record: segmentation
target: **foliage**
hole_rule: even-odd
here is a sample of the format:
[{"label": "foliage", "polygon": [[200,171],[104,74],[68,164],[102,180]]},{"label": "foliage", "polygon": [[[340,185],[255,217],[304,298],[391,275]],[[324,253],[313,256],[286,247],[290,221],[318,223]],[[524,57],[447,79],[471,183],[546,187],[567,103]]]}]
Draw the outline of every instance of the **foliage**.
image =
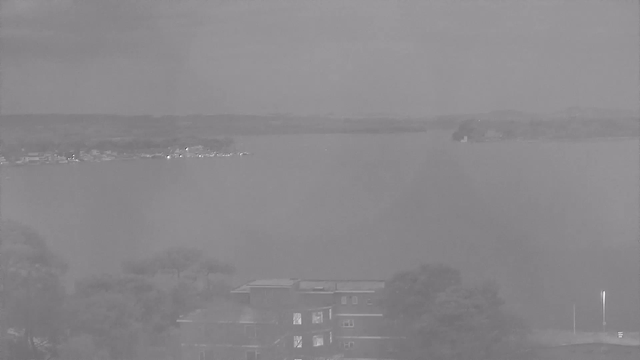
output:
[{"label": "foliage", "polygon": [[97,348],[107,351],[112,360],[129,359],[135,356],[141,331],[141,324],[134,320],[140,314],[135,303],[131,301],[126,294],[111,292],[99,292],[91,296],[80,296],[73,301],[76,316],[72,329],[73,333],[90,335]]},{"label": "foliage", "polygon": [[104,351],[98,350],[94,343],[93,339],[90,335],[82,334],[82,335],[71,337],[67,342],[60,346],[60,359],[71,360],[84,360],[88,359],[99,360],[110,360],[108,352]]},{"label": "foliage", "polygon": [[462,281],[461,275],[458,270],[442,265],[432,265],[429,264],[420,266],[418,269],[411,271],[403,271],[393,276],[386,286],[387,290],[385,298],[383,302],[387,316],[393,319],[413,319],[427,311],[434,301],[438,294],[453,286],[460,285]]},{"label": "foliage", "polygon": [[[143,353],[172,352],[166,347],[176,341],[171,341],[175,336],[172,330],[176,327],[178,318],[202,306],[204,302],[212,299],[208,294],[213,288],[210,278],[215,275],[231,275],[234,271],[233,266],[205,256],[199,249],[184,247],[170,247],[147,258],[137,259],[128,259],[122,263],[123,274],[97,275],[87,277],[76,282],[75,292],[70,303],[75,312],[72,329],[74,336],[89,335],[97,351],[106,351],[113,360],[135,357]],[[199,278],[206,285],[199,288],[195,282]]]},{"label": "foliage", "polygon": [[638,133],[638,121],[634,118],[597,118],[593,119],[575,118],[559,118],[545,121],[539,120],[520,121],[503,119],[466,120],[461,123],[452,135],[452,141],[461,141],[466,135],[469,141],[484,141],[488,133],[492,131],[500,136],[502,140],[515,139],[535,140],[542,139],[554,139],[559,140],[578,139],[601,138],[636,137]]},{"label": "foliage", "polygon": [[[209,281],[216,275],[228,276],[234,273],[233,266],[205,256],[197,248],[171,247],[148,258],[126,260],[122,265],[123,273],[92,275],[76,280],[73,294],[68,294],[61,280],[67,270],[67,264],[49,249],[46,242],[35,230],[15,222],[2,222],[0,261],[2,273],[2,285],[5,290],[6,319],[14,340],[9,343],[10,358],[16,360],[37,360],[52,357],[73,360],[77,359],[114,360],[135,359],[142,355],[160,359],[176,358],[179,353],[179,341],[175,331],[178,317],[203,306],[203,302],[212,300],[210,294],[218,289],[221,283]],[[189,276],[202,280],[205,286],[199,287]]]},{"label": "foliage", "polygon": [[142,259],[127,259],[122,262],[122,269],[125,274],[131,274],[150,277],[154,277],[158,273],[159,269],[158,262],[153,258],[146,258]]},{"label": "foliage", "polygon": [[17,358],[37,358],[44,355],[43,351],[36,346],[35,338],[43,338],[56,345],[62,340],[65,326],[65,319],[63,310],[66,293],[61,279],[67,269],[66,263],[51,251],[42,237],[34,230],[15,222],[2,222],[2,249],[0,259],[4,275],[2,285],[5,290],[5,307],[7,326],[18,330],[20,340],[12,347]]},{"label": "foliage", "polygon": [[510,314],[503,309],[504,301],[500,298],[498,288],[495,284],[490,283],[474,286],[463,286],[459,271],[443,265],[424,265],[415,270],[402,272],[396,275],[389,281],[382,305],[385,309],[388,330],[400,338],[395,348],[401,349],[400,356],[405,359],[462,360],[474,360],[495,359],[514,351],[515,339],[522,339],[525,328],[521,321]]},{"label": "foliage", "polygon": [[176,246],[166,249],[155,256],[155,260],[160,271],[173,273],[178,279],[187,270],[192,268],[199,262],[203,255],[199,249]]}]

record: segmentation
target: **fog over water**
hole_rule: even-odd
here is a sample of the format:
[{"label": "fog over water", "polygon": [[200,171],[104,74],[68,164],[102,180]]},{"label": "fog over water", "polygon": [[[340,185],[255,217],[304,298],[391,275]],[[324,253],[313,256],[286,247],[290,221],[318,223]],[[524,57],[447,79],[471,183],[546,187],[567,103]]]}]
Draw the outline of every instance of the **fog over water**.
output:
[{"label": "fog over water", "polygon": [[607,318],[610,329],[632,330],[637,320],[637,228],[638,154],[636,141],[601,142],[460,144],[450,142],[447,133],[387,135],[314,135],[238,137],[237,148],[255,155],[231,158],[133,161],[11,168],[3,173],[3,215],[35,227],[48,239],[53,249],[65,256],[72,266],[70,276],[107,271],[118,271],[120,260],[178,244],[200,247],[213,256],[232,262],[238,267],[237,282],[257,277],[364,278],[387,278],[394,272],[424,262],[445,262],[459,267],[470,280],[496,279],[511,307],[540,327],[571,328],[571,307],[576,301],[578,326],[581,330],[596,330],[600,327],[599,291],[606,288],[608,297]]}]

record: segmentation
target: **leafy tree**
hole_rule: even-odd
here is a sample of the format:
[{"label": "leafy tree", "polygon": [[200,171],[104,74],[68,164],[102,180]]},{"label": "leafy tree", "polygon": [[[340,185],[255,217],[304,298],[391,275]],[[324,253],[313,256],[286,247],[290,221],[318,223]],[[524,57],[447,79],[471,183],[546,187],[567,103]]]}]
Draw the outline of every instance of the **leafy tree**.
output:
[{"label": "leafy tree", "polygon": [[75,310],[75,316],[72,328],[75,334],[90,334],[96,346],[107,351],[114,360],[133,356],[143,342],[157,334],[167,330],[172,324],[170,320],[170,295],[147,277],[136,275],[126,275],[95,275],[78,281],[72,303]]},{"label": "leafy tree", "polygon": [[133,358],[136,354],[142,329],[140,323],[134,320],[138,314],[135,304],[125,294],[113,292],[100,292],[90,296],[74,298],[72,303],[75,311],[75,320],[72,328],[73,334],[85,334],[90,335],[93,343],[99,349],[105,350],[113,360],[121,360]]},{"label": "leafy tree", "polygon": [[88,359],[97,360],[110,360],[108,352],[105,350],[98,350],[91,336],[86,334],[76,336],[72,337],[66,342],[60,346],[60,359],[71,360],[84,360]]},{"label": "leafy tree", "polygon": [[202,251],[198,249],[178,246],[172,247],[165,250],[156,255],[155,260],[157,263],[159,270],[174,273],[177,278],[180,278],[183,273],[196,265],[203,256]]},{"label": "leafy tree", "polygon": [[522,334],[525,328],[521,322],[503,309],[504,302],[499,295],[498,287],[491,282],[476,286],[463,286],[460,274],[457,270],[443,265],[424,265],[415,270],[402,272],[394,276],[388,283],[382,304],[385,308],[387,330],[399,337],[396,348],[401,350],[399,356],[411,360],[423,359],[444,360],[475,360],[496,359],[509,354],[514,350],[512,345],[514,337]]},{"label": "leafy tree", "polygon": [[[175,329],[179,317],[201,307],[204,299],[203,293],[213,288],[211,278],[217,275],[232,275],[235,269],[231,265],[203,256],[203,252],[197,249],[177,246],[159,252],[149,257],[140,259],[128,259],[122,263],[123,274],[110,274],[94,275],[78,280],[75,285],[75,292],[68,303],[73,312],[71,319],[71,338],[75,344],[68,343],[64,350],[71,356],[82,356],[87,353],[101,351],[108,354],[111,359],[116,360],[135,357],[144,353],[157,355],[157,351],[169,353],[168,344],[175,343]],[[205,289],[199,289],[192,278],[203,280],[206,284]]]},{"label": "leafy tree", "polygon": [[225,275],[229,276],[235,274],[235,268],[230,264],[224,263],[212,258],[203,258],[194,266],[193,273],[198,277],[202,277],[204,280],[204,284],[205,286],[203,291],[206,293],[210,293],[212,290],[211,276],[220,275]]},{"label": "leafy tree", "polygon": [[143,259],[127,259],[122,262],[122,269],[125,274],[130,274],[150,277],[154,277],[158,273],[159,269],[159,265],[157,260],[153,258],[145,258]]},{"label": "leafy tree", "polygon": [[414,270],[400,272],[393,276],[386,286],[386,295],[383,301],[388,317],[392,319],[414,319],[429,310],[438,294],[453,286],[461,285],[462,279],[459,271],[450,267],[439,264],[434,265],[426,264]]},{"label": "leafy tree", "polygon": [[66,294],[61,279],[67,269],[67,264],[50,250],[43,238],[33,229],[15,222],[3,222],[2,227],[3,238],[0,262],[4,273],[2,286],[6,290],[5,303],[7,315],[6,320],[9,326],[18,332],[19,342],[12,347],[16,351],[15,356],[20,359],[27,359],[36,358],[46,355],[36,346],[35,338],[43,338],[56,345],[60,342],[64,332],[64,324],[63,308]]}]

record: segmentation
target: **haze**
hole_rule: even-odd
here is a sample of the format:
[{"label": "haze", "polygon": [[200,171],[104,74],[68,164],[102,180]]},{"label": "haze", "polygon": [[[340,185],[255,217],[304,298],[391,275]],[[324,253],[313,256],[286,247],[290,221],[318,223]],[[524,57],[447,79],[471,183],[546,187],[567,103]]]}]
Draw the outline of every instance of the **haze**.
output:
[{"label": "haze", "polygon": [[3,5],[2,52],[3,77],[2,100],[3,113],[105,113],[136,114],[233,113],[250,114],[278,113],[346,115],[383,114],[415,116],[492,111],[498,109],[549,112],[572,106],[637,109],[638,37],[638,2],[588,0],[576,1],[394,1],[362,0],[282,1],[56,0],[6,0]]}]

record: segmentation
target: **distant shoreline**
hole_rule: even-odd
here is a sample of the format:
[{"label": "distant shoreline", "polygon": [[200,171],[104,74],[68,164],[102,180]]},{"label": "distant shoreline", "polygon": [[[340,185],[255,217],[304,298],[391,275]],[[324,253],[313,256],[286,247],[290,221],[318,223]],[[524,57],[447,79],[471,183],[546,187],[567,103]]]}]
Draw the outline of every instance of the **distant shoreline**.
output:
[{"label": "distant shoreline", "polygon": [[16,161],[7,161],[4,157],[0,156],[0,166],[22,167],[26,166],[47,165],[65,165],[85,163],[92,163],[114,161],[149,160],[162,160],[185,159],[189,158],[196,159],[220,157],[242,156],[251,155],[247,152],[235,152],[213,151],[195,147],[198,149],[190,151],[179,149],[171,151],[148,153],[142,152],[130,153],[100,152],[95,150],[88,152],[81,151],[78,155],[74,154],[70,157],[58,155],[52,152],[26,154],[28,155],[21,157]]},{"label": "distant shoreline", "polygon": [[474,141],[470,141],[466,144],[481,144],[504,143],[573,143],[596,142],[616,142],[621,141],[640,140],[640,136],[624,136],[626,137],[621,136],[619,137],[595,137],[573,138],[530,139],[502,139],[496,140]]}]

